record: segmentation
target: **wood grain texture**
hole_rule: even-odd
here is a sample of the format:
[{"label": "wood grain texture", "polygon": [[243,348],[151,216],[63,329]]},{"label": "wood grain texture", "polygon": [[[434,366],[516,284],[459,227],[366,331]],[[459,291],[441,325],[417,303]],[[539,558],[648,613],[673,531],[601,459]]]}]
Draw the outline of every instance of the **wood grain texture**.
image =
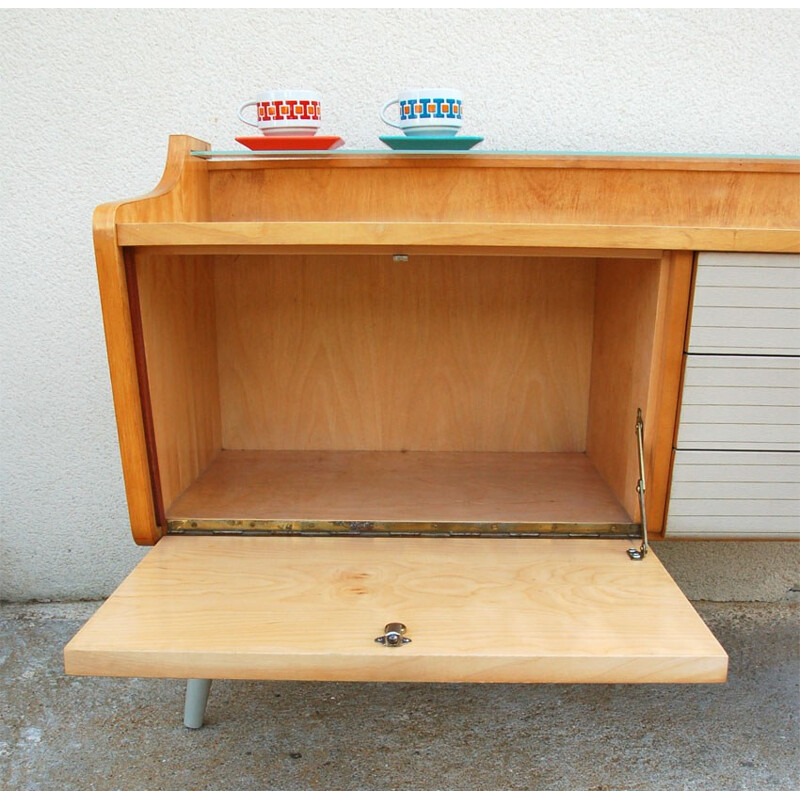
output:
[{"label": "wood grain texture", "polygon": [[135,541],[140,544],[153,544],[161,535],[151,480],[151,466],[148,455],[145,422],[141,401],[134,340],[134,328],[126,281],[123,252],[117,238],[117,225],[122,221],[134,219],[152,221],[200,219],[207,210],[208,193],[204,183],[206,164],[186,162],[189,151],[204,146],[204,142],[186,137],[171,137],[167,164],[161,181],[153,192],[139,199],[105,204],[96,209],[93,221],[95,254],[111,380],[117,423],[124,480],[132,533]]},{"label": "wood grain texture", "polygon": [[455,258],[411,257],[407,263],[393,263],[389,257],[258,257],[217,258],[217,314],[224,449],[327,450],[584,451],[593,315],[594,263],[593,259]]},{"label": "wood grain texture", "polygon": [[[628,559],[623,542],[488,541],[194,537],[167,536],[151,551],[64,650],[68,674],[184,678],[379,681],[554,682],[724,682],[728,657],[653,554],[637,564]],[[373,642],[387,622],[402,621],[413,643],[399,648],[385,648]]]},{"label": "wood grain texture", "polygon": [[649,531],[654,538],[659,538],[663,533],[669,499],[670,473],[673,445],[677,432],[684,364],[684,352],[688,330],[694,261],[694,254],[687,252],[665,253],[660,261],[658,297],[653,325],[653,339],[649,386],[647,395],[645,436],[646,508]]},{"label": "wood grain texture", "polygon": [[223,451],[203,474],[168,510],[169,519],[271,520],[407,522],[411,531],[415,522],[459,523],[554,523],[626,524],[631,520],[583,453],[495,453],[252,451]]},{"label": "wood grain texture", "polygon": [[[573,241],[542,242],[546,244],[617,246],[594,241],[593,233],[606,237],[605,227],[653,228],[653,238],[666,237],[667,244],[646,243],[663,249],[760,250],[758,236],[783,241],[775,250],[800,249],[800,194],[797,190],[800,162],[785,161],[779,171],[741,171],[729,161],[727,170],[661,169],[656,161],[637,161],[637,170],[618,166],[627,159],[604,160],[596,167],[589,161],[573,162],[576,166],[534,158],[505,162],[504,166],[486,167],[491,159],[412,159],[408,168],[399,168],[376,156],[371,165],[304,160],[297,163],[258,162],[254,169],[215,170],[210,173],[213,222],[282,222],[474,223],[587,226]],[[700,237],[723,237],[726,246],[699,245]],[[644,246],[628,240],[619,246]],[[654,202],[654,198],[669,198],[669,202]],[[724,231],[736,233],[725,238]]]},{"label": "wood grain texture", "polygon": [[159,471],[155,428],[153,420],[151,397],[143,330],[140,297],[137,272],[133,249],[129,248],[123,251],[126,275],[126,283],[128,295],[139,388],[139,393],[144,433],[146,438],[147,454],[151,478],[151,490],[157,526],[162,530],[166,524],[165,507],[161,486],[161,477]]},{"label": "wood grain texture", "polygon": [[693,250],[702,249],[792,252],[800,250],[800,232],[775,228],[755,228],[651,224],[646,225],[540,222],[387,222],[315,221],[285,221],[268,222],[250,221],[183,223],[125,223],[118,226],[119,242],[129,246],[167,246],[204,247],[206,251],[223,252],[230,246],[280,246],[323,247],[332,252],[359,247],[365,252],[373,252],[375,248],[436,247],[484,248],[525,247],[561,247],[671,249]]},{"label": "wood grain texture", "polygon": [[636,410],[641,407],[645,424],[644,454],[647,483],[646,504],[649,532],[657,539],[663,530],[668,494],[672,446],[676,430],[692,272],[692,253],[667,253],[658,261],[603,260],[598,262],[592,373],[587,441],[587,453],[631,516],[640,519],[636,489],[639,471],[635,434]]},{"label": "wood grain texture", "polygon": [[221,448],[221,426],[216,335],[214,277],[210,259],[202,257],[139,256],[136,263],[152,414],[163,500],[166,508],[200,474]]},{"label": "wood grain texture", "polygon": [[631,517],[639,521],[638,496],[635,489],[639,471],[635,428],[637,409],[641,408],[645,424],[645,437],[651,436],[647,403],[650,390],[653,349],[662,265],[657,260],[640,262],[608,260],[599,262],[597,267],[591,385],[588,418],[587,454]]},{"label": "wood grain texture", "polygon": [[133,329],[123,253],[115,242],[115,229],[116,203],[97,207],[93,218],[94,246],[106,344],[127,504],[134,540],[140,544],[153,544],[162,534],[157,522],[157,508],[153,491],[144,415],[142,408]]}]

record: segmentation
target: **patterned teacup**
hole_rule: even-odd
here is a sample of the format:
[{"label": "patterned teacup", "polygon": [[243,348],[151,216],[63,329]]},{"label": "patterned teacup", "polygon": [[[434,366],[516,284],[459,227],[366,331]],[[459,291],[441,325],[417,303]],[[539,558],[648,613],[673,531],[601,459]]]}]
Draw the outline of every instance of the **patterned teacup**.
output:
[{"label": "patterned teacup", "polygon": [[[262,134],[267,136],[272,135],[314,135],[320,126],[321,95],[317,92],[308,90],[270,90],[258,94],[255,100],[248,101],[241,106],[238,113],[239,118],[248,125],[259,128]],[[257,116],[255,122],[244,117],[243,111],[250,106],[256,106]]]},{"label": "patterned teacup", "polygon": [[[381,111],[381,118],[386,124],[399,129],[408,137],[436,136],[443,137],[456,135],[462,124],[462,94],[459,90],[438,88],[403,89],[397,97],[386,102]],[[399,104],[399,120],[395,122],[387,118],[386,111],[392,104]]]}]

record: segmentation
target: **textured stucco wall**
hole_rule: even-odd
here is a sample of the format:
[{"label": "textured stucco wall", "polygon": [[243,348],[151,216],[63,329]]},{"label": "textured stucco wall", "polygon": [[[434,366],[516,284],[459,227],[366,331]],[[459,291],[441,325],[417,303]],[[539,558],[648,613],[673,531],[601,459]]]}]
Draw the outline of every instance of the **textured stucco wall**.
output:
[{"label": "textured stucco wall", "polygon": [[[236,107],[264,87],[312,87],[324,93],[324,133],[341,134],[352,148],[379,147],[379,105],[403,85],[438,84],[461,86],[466,96],[464,133],[485,135],[487,148],[673,152],[788,153],[799,150],[800,16],[784,11],[332,11],[5,11],[0,12],[0,133],[2,142],[0,196],[2,291],[0,295],[2,432],[0,436],[0,597],[14,600],[95,597],[108,593],[143,554],[129,539],[91,245],[91,214],[95,204],[151,190],[161,174],[169,132],[191,133],[219,147],[235,146],[232,137],[249,131],[236,119]],[[746,575],[738,568],[743,550],[717,544],[712,555],[694,543],[669,545],[665,552],[694,596],[778,599],[796,578],[796,550],[789,545],[748,545]]]}]

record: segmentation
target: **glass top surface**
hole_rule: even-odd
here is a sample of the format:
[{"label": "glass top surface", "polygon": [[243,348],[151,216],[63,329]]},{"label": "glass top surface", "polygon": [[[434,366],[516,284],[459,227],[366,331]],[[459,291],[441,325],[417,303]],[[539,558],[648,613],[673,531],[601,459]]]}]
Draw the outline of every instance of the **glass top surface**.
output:
[{"label": "glass top surface", "polygon": [[283,150],[254,151],[250,150],[201,150],[191,151],[191,155],[205,159],[220,158],[249,158],[254,159],[296,157],[327,157],[332,158],[354,156],[390,156],[396,158],[418,155],[441,156],[441,155],[467,157],[474,156],[538,156],[561,157],[614,157],[645,158],[688,158],[703,159],[716,158],[754,160],[800,160],[800,155],[709,153],[597,151],[521,150],[487,150],[475,149],[467,151],[457,150],[394,150],[387,148],[383,149]]}]

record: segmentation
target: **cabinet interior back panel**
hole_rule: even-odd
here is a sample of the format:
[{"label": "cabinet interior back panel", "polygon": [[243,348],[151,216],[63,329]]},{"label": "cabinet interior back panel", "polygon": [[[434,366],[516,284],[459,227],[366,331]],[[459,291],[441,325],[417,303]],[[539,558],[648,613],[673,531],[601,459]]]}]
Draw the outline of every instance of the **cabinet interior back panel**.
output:
[{"label": "cabinet interior back panel", "polygon": [[800,355],[800,255],[782,254],[703,253],[699,255],[689,349],[690,353],[729,354]]},{"label": "cabinet interior back panel", "polygon": [[585,451],[591,359],[595,271],[594,259],[501,258],[411,256],[406,263],[395,263],[390,256],[219,256],[216,261],[216,306],[223,449],[302,450]]},{"label": "cabinet interior back panel", "polygon": [[688,355],[687,359],[678,440],[678,448],[702,449],[800,450],[800,359],[791,357],[719,356]]},{"label": "cabinet interior back panel", "polygon": [[675,456],[672,488],[667,529],[669,537],[724,538],[775,538],[800,539],[800,452],[706,452],[676,451]]}]

